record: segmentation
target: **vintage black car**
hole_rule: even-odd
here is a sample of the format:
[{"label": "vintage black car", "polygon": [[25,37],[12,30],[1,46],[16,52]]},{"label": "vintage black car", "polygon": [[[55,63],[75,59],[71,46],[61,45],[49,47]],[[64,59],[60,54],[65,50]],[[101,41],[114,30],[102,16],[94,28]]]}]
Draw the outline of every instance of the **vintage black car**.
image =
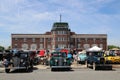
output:
[{"label": "vintage black car", "polygon": [[70,70],[71,69],[71,65],[72,61],[71,60],[67,58],[67,54],[64,52],[55,52],[51,53],[50,63],[51,71],[52,71],[59,68],[60,69],[66,69]]},{"label": "vintage black car", "polygon": [[8,52],[5,56],[4,62],[5,68],[5,72],[8,73],[9,73],[11,69],[26,69],[27,71],[31,68],[32,70],[33,66],[33,62],[31,54],[29,52],[19,51],[18,52],[14,54],[10,52]]},{"label": "vintage black car", "polygon": [[104,56],[104,52],[102,51],[88,51],[87,54],[87,58],[86,63],[87,67],[91,67],[95,70],[100,69],[108,69],[112,70],[112,65],[107,63],[105,60]]},{"label": "vintage black car", "polygon": [[0,61],[4,60],[3,59],[3,51],[0,51]]}]

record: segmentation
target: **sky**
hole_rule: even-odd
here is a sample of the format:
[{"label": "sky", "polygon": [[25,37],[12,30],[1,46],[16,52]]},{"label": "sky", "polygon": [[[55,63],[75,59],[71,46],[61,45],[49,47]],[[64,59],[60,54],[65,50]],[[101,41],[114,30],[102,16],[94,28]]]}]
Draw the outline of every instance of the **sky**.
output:
[{"label": "sky", "polygon": [[50,31],[54,22],[59,22],[60,20],[60,14],[62,15],[62,19],[61,17],[62,22],[68,22],[69,24],[69,28],[74,32],[77,34],[107,34],[108,40],[108,45],[113,45],[120,46],[120,4],[120,0],[0,0],[0,45],[6,47],[10,46],[11,44],[11,34],[17,34],[15,33],[24,34],[43,34],[48,31]]}]

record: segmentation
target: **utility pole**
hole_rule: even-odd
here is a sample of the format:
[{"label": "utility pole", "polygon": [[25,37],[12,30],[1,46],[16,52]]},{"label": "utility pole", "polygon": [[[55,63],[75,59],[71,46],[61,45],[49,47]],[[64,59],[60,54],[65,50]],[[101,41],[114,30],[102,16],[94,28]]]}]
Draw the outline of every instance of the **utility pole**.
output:
[{"label": "utility pole", "polygon": [[61,19],[62,15],[60,13],[60,21],[61,23]]}]

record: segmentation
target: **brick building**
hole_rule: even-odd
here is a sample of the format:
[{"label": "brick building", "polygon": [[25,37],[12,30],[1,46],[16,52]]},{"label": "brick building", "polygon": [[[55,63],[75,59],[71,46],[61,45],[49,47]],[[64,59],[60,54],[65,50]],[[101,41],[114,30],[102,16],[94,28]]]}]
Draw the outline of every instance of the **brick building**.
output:
[{"label": "brick building", "polygon": [[71,28],[70,30],[68,23],[64,22],[57,22],[55,23],[54,23],[52,28],[50,32],[46,32],[45,34],[11,34],[12,42],[12,48],[25,49],[35,50],[38,49],[54,49],[57,47],[62,48],[74,48],[87,49],[93,46],[97,45],[99,47],[103,48],[105,51],[107,48],[107,34],[76,34],[75,32],[71,32]]}]

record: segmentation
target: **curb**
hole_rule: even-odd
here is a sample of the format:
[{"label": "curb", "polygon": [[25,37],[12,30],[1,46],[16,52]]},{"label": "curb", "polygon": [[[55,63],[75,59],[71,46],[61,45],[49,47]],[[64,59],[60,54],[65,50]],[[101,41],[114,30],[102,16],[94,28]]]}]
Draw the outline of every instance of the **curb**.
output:
[{"label": "curb", "polygon": [[[79,66],[75,65],[71,65],[71,68],[74,69],[85,69],[88,68],[84,66],[86,65]],[[34,66],[37,67],[39,69],[50,69],[50,66],[40,65],[36,65],[38,66]]]},{"label": "curb", "polygon": [[[71,65],[71,68],[74,69],[86,69],[88,68],[84,65]],[[38,69],[50,69],[50,66],[40,65],[36,66]],[[120,68],[120,65],[112,65],[113,68]]]}]

